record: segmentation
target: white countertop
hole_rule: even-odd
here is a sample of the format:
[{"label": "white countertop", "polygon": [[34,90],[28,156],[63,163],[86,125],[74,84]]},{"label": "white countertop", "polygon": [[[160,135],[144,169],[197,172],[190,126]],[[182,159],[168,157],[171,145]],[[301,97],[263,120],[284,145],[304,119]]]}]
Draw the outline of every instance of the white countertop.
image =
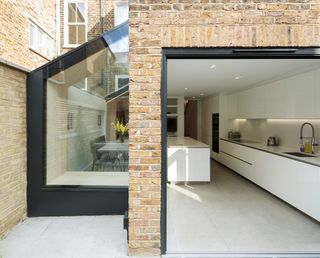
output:
[{"label": "white countertop", "polygon": [[196,140],[190,137],[168,137],[167,139],[168,147],[171,148],[209,148],[210,146],[206,144]]},{"label": "white countertop", "polygon": [[249,147],[259,150],[282,156],[288,158],[292,159],[306,163],[313,165],[319,166],[320,168],[320,159],[319,154],[312,155],[317,157],[298,157],[288,154],[282,153],[285,152],[299,152],[298,146],[295,150],[295,148],[290,148],[282,146],[268,146],[263,142],[259,142],[248,140],[248,142],[240,142],[234,141],[230,139],[224,138],[219,138],[222,140],[228,141],[233,143],[238,144]]}]

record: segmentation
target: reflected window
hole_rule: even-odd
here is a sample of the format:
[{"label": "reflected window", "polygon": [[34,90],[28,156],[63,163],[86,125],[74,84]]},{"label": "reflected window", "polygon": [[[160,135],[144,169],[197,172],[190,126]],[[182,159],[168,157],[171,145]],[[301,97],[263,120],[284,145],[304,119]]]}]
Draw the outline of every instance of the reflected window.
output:
[{"label": "reflected window", "polygon": [[86,33],[87,29],[86,22],[87,24],[87,5],[85,1],[65,1],[64,13],[65,21],[64,31],[65,45],[70,47],[79,45],[86,42],[87,37]]},{"label": "reflected window", "polygon": [[129,8],[128,1],[126,0],[117,0],[115,1],[114,12],[114,26],[116,26],[128,20],[129,14]]},{"label": "reflected window", "polygon": [[46,127],[47,134],[46,139],[47,146],[46,157],[46,185],[79,185],[128,186],[128,118],[129,114],[128,81],[122,83],[119,91],[116,78],[123,76],[128,78],[128,52],[112,52],[108,47],[91,55],[84,60],[52,76],[47,80],[46,101],[47,108]]}]

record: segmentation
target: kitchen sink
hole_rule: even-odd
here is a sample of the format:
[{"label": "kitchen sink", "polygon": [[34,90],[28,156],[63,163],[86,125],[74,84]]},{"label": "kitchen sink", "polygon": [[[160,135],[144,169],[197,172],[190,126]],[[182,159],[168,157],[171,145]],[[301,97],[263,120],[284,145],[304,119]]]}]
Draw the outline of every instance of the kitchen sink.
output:
[{"label": "kitchen sink", "polygon": [[308,154],[307,154],[300,152],[282,152],[285,154],[294,155],[292,156],[301,157],[316,157],[316,156]]}]

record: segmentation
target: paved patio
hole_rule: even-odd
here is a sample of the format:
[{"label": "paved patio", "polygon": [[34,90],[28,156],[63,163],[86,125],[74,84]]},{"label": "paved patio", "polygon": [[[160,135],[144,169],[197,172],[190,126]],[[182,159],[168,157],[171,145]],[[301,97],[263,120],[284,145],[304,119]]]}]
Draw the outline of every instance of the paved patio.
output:
[{"label": "paved patio", "polygon": [[123,216],[79,216],[75,217],[51,217],[29,218],[15,227],[0,243],[0,257],[3,258],[95,258],[122,258],[127,257],[127,251],[126,232],[123,228]]}]

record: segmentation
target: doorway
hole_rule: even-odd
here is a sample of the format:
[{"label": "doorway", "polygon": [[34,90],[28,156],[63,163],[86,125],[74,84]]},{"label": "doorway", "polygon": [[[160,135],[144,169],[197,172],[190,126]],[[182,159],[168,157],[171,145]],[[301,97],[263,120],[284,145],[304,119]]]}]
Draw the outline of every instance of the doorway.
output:
[{"label": "doorway", "polygon": [[[288,107],[277,106],[275,101],[268,112],[263,114],[261,104],[265,95],[259,93],[259,89],[253,91],[256,97],[252,104],[257,108],[253,114],[249,105],[248,94],[241,94],[236,96],[243,101],[242,105],[234,105],[233,92],[240,92],[240,89],[227,92],[220,98],[220,94],[208,93],[197,84],[197,91],[191,86],[186,86],[186,81],[182,80],[180,87],[181,92],[191,94],[183,96],[187,98],[196,99],[202,103],[200,106],[205,108],[212,105],[211,97],[216,99],[218,107],[223,107],[217,112],[214,107],[208,112],[201,110],[201,115],[206,118],[200,139],[195,139],[210,146],[210,168],[220,172],[218,174],[210,173],[212,181],[201,184],[192,184],[195,182],[172,182],[175,184],[168,184],[170,170],[167,163],[168,148],[170,146],[167,129],[167,112],[168,106],[167,99],[180,94],[170,92],[170,86],[178,83],[170,84],[170,62],[177,64],[183,74],[187,74],[183,66],[184,60],[186,67],[196,67],[203,61],[206,65],[206,69],[211,72],[225,63],[231,71],[234,67],[230,62],[239,63],[239,68],[250,62],[255,66],[254,61],[265,60],[269,67],[273,60],[281,62],[293,60],[300,64],[306,62],[304,70],[301,68],[300,73],[306,73],[319,68],[317,49],[307,48],[266,48],[258,49],[254,48],[244,49],[217,48],[215,49],[163,49],[162,80],[161,90],[162,124],[162,222],[161,230],[162,238],[162,253],[210,253],[221,252],[225,253],[236,252],[278,253],[299,251],[308,253],[316,251],[318,247],[314,245],[311,249],[306,242],[295,250],[289,248],[270,246],[265,245],[269,240],[261,240],[262,244],[257,240],[256,231],[263,219],[263,214],[257,215],[256,225],[248,214],[237,222],[237,216],[250,198],[246,193],[258,191],[254,196],[259,196],[264,200],[269,198],[272,205],[283,206],[275,216],[284,216],[286,208],[302,220],[302,228],[306,229],[320,226],[314,216],[306,215],[302,212],[297,210],[296,206],[282,196],[276,195],[271,188],[264,187],[263,183],[255,181],[254,177],[246,173],[251,170],[243,169],[244,172],[239,171],[240,166],[249,167],[253,165],[250,161],[233,153],[233,146],[229,152],[225,151],[229,145],[220,138],[228,138],[227,132],[231,131],[236,134],[239,129],[246,135],[255,133],[255,128],[267,127],[271,130],[281,130],[291,128],[289,132],[295,131],[302,121],[311,119],[313,123],[318,123],[318,113],[311,117],[300,110],[290,111],[290,114],[280,114]],[[292,74],[265,81],[250,87],[243,86],[243,91],[267,84],[277,88],[272,83],[288,78],[290,83],[299,78],[289,78],[297,75],[297,66]],[[222,195],[229,193],[228,184],[239,187],[240,191],[234,190],[235,197],[243,198],[243,205],[239,200],[233,199],[239,206],[227,202]],[[247,233],[253,235],[251,248],[246,248],[251,245],[245,242],[244,249],[238,248],[234,245],[230,244],[233,240],[237,243],[237,237],[243,237]],[[274,233],[278,235],[281,230],[271,221],[265,220],[266,226],[275,227]],[[211,223],[217,235],[211,234],[206,235],[200,230],[207,231],[210,225],[205,223]],[[238,82],[244,77],[234,69],[232,80]],[[296,163],[289,163],[290,168],[298,171],[300,164]],[[277,94],[268,93],[269,98],[267,103],[277,98]],[[208,207],[208,204],[213,200],[222,206]],[[179,242],[169,242],[179,238],[179,234],[175,234],[180,230],[180,243],[182,243],[179,250]],[[218,116],[221,125],[217,128],[213,128]],[[223,114],[227,110],[231,117],[225,119]],[[230,225],[229,234],[224,234],[227,229],[223,225]],[[262,162],[274,157],[269,156],[261,158]],[[282,137],[284,147],[289,138]],[[229,217],[229,221],[219,220],[223,217]],[[294,100],[293,95],[288,98],[293,104]],[[211,217],[217,219],[216,223],[212,223]],[[199,81],[205,78],[198,74]],[[192,242],[200,244],[192,247]],[[222,213],[229,209],[228,215]],[[212,136],[206,138],[209,131]],[[267,208],[262,205],[260,211]],[[317,105],[313,100],[315,106],[309,108],[314,109]],[[180,210],[174,214],[173,209]],[[263,134],[263,142],[267,140]],[[239,136],[239,142],[244,139]],[[254,200],[259,206],[259,200]],[[218,226],[223,226],[219,232]],[[318,75],[314,72],[314,79]],[[317,92],[316,87],[311,87]],[[220,181],[220,186],[215,184]],[[243,224],[246,219],[248,224]],[[247,146],[255,144],[251,142]],[[261,168],[266,167],[262,163]],[[316,167],[313,171],[319,171]],[[219,191],[219,187],[225,188]],[[316,230],[316,236],[320,231]],[[193,236],[199,236],[196,240]],[[208,246],[214,242],[214,246]],[[312,69],[312,62],[315,66]],[[218,140],[215,134],[219,135]],[[176,75],[180,72],[172,73]],[[255,138],[259,138],[256,133]],[[299,91],[298,87],[294,90]],[[232,192],[232,186],[229,190]],[[208,238],[209,235],[214,238]],[[206,240],[209,240],[205,246]]]}]

